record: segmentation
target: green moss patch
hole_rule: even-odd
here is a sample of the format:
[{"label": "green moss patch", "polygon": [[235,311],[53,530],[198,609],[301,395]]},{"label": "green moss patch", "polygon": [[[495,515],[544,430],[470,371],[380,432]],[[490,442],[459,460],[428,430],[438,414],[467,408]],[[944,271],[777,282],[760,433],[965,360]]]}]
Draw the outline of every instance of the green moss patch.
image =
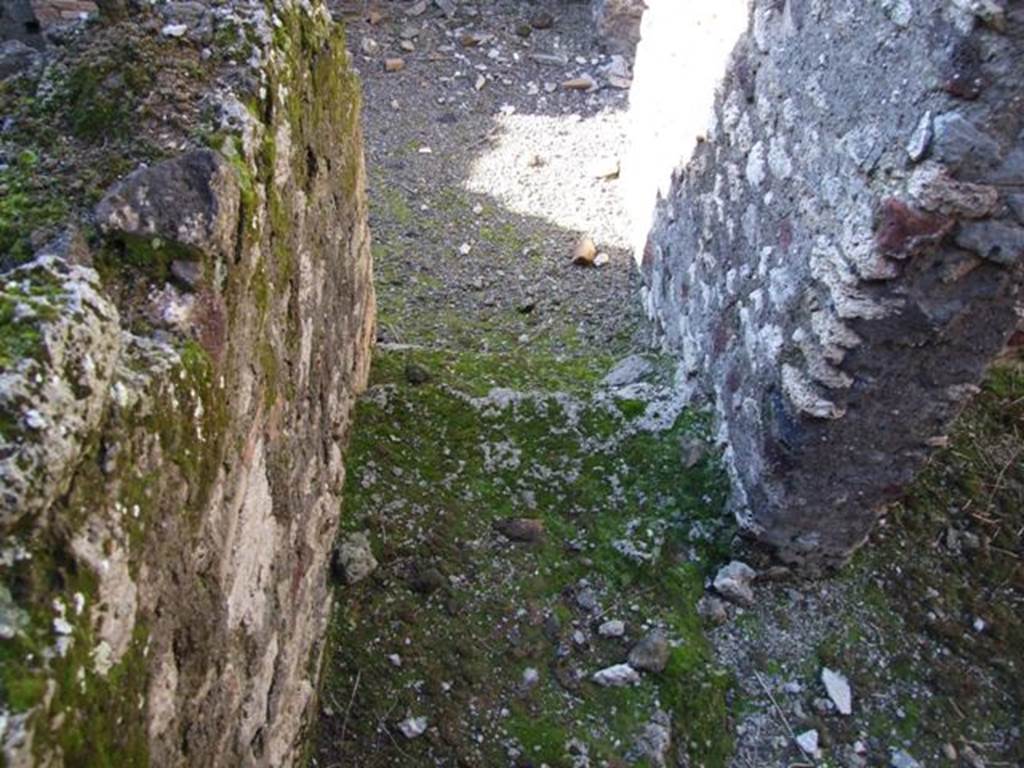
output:
[{"label": "green moss patch", "polygon": [[[709,564],[721,555],[722,537],[692,536],[693,525],[720,528],[727,484],[713,452],[688,470],[680,460],[684,442],[709,439],[706,418],[685,411],[663,431],[632,430],[639,413],[597,394],[593,385],[604,372],[594,360],[558,362],[542,357],[398,350],[377,354],[371,393],[360,402],[349,456],[342,533],[368,530],[382,566],[372,578],[352,588],[339,584],[323,703],[336,714],[322,722],[318,750],[336,760],[358,755],[361,765],[426,764],[443,755],[479,765],[507,764],[511,750],[532,764],[570,765],[571,752],[582,744],[596,765],[633,755],[635,741],[659,707],[672,714],[676,736],[699,765],[725,766],[731,742],[726,696],[731,680],[717,673],[695,609]],[[675,646],[668,669],[632,688],[604,689],[589,680],[596,670],[622,661],[647,624],[665,626]],[[506,518],[534,518],[544,526],[542,542],[511,542],[495,531]],[[408,715],[427,715],[433,730],[422,739],[406,740],[395,726]],[[595,631],[603,618],[620,618],[628,624],[627,639],[602,638]],[[596,593],[601,613],[587,614],[576,598],[587,587]],[[526,670],[537,670],[537,684],[523,683]]]}]

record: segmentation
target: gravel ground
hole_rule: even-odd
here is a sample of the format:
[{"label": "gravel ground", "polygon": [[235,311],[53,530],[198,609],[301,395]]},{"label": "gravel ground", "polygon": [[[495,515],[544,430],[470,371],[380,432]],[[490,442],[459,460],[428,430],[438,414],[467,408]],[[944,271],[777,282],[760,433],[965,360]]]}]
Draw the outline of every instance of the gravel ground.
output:
[{"label": "gravel ground", "polygon": [[[485,343],[517,343],[523,335],[563,339],[567,333],[587,344],[626,350],[639,341],[638,277],[624,248],[627,228],[615,170],[623,136],[627,91],[607,85],[601,74],[612,58],[601,53],[592,36],[589,4],[502,2],[462,3],[452,19],[432,5],[420,15],[409,15],[417,3],[395,2],[375,6],[381,16],[348,15],[350,45],[365,88],[364,111],[374,235],[384,318],[382,340],[445,346],[484,343],[474,331],[458,335],[449,320],[456,314],[456,326],[485,324],[505,332]],[[606,267],[588,269],[571,265],[574,246],[586,234],[610,257]],[[566,89],[561,84],[588,72],[602,86],[591,93]],[[404,69],[386,73],[385,60],[401,57]],[[535,30],[528,22],[542,23],[546,14],[552,27]],[[515,33],[523,24],[532,30],[527,38]]]}]

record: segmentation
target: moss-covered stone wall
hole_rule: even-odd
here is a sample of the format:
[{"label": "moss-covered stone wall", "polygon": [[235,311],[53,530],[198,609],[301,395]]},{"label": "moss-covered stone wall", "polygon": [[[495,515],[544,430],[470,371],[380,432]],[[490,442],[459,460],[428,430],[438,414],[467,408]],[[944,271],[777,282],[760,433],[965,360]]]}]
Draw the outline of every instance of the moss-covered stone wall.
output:
[{"label": "moss-covered stone wall", "polygon": [[357,82],[348,65],[343,33],[319,2],[236,2],[196,10],[196,3],[162,6],[113,27],[84,25],[22,75],[0,85],[0,98],[14,125],[4,138],[1,184],[17,193],[0,204],[3,244],[0,307],[0,736],[8,765],[286,765],[296,755],[313,701],[330,598],[324,583],[338,516],[351,402],[365,384],[374,319]]}]

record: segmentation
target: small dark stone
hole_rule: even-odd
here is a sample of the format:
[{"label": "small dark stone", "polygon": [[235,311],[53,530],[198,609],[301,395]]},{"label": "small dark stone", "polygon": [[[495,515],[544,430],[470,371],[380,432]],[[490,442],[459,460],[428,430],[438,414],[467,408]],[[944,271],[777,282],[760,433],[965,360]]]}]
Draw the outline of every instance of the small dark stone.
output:
[{"label": "small dark stone", "polygon": [[405,376],[407,381],[414,386],[418,386],[429,382],[431,377],[428,371],[423,367],[414,363],[410,363],[405,366]]},{"label": "small dark stone", "polygon": [[544,525],[543,520],[526,518],[508,518],[493,522],[493,528],[508,538],[514,541],[528,543],[536,543],[542,541],[544,536]]},{"label": "small dark stone", "polygon": [[561,634],[561,622],[555,614],[549,614],[545,619],[543,625],[543,629],[545,636],[550,642],[555,643],[559,641]]},{"label": "small dark stone", "polygon": [[706,442],[698,437],[694,436],[690,436],[683,441],[681,448],[682,454],[683,466],[688,469],[692,469],[702,462],[706,456],[708,451],[708,447]]},{"label": "small dark stone", "polygon": [[934,135],[932,145],[932,155],[935,159],[948,165],[954,176],[961,171],[976,174],[990,169],[999,163],[1001,151],[998,142],[958,112],[953,112],[936,116],[933,125]]},{"label": "small dark stone", "polygon": [[202,267],[200,263],[194,261],[176,260],[170,264],[170,271],[173,277],[183,284],[193,289],[198,283],[202,275]]},{"label": "small dark stone", "polygon": [[986,84],[982,69],[982,57],[976,41],[972,39],[965,39],[955,46],[947,71],[947,76],[942,88],[952,95],[965,100],[973,100],[979,97]]},{"label": "small dark stone", "polygon": [[636,669],[657,673],[662,672],[667,665],[670,654],[670,649],[666,633],[662,630],[655,630],[646,636],[636,644],[630,652],[628,658],[629,664]]},{"label": "small dark stone", "polygon": [[526,38],[531,35],[533,30],[532,26],[528,23],[524,22],[516,26],[515,30],[515,34],[521,37]]},{"label": "small dark stone", "polygon": [[531,17],[530,24],[534,29],[543,30],[549,29],[553,27],[555,20],[554,16],[549,11],[540,11]]},{"label": "small dark stone", "polygon": [[445,600],[444,605],[445,611],[449,617],[455,618],[461,615],[464,611],[463,602],[455,597],[450,597]]},{"label": "small dark stone", "polygon": [[598,608],[599,604],[595,591],[589,587],[584,587],[576,593],[576,603],[583,611],[592,612]]},{"label": "small dark stone", "polygon": [[999,221],[986,220],[986,221],[965,223],[961,227],[956,238],[957,245],[976,254],[985,259],[1004,266],[1014,266],[1024,255],[1024,228],[1012,224]]},{"label": "small dark stone", "polygon": [[710,595],[704,595],[698,603],[698,613],[705,622],[712,625],[720,625],[725,623],[728,619],[727,609],[725,603],[717,597]]},{"label": "small dark stone", "polygon": [[414,571],[409,580],[409,585],[412,590],[420,594],[429,595],[443,588],[447,583],[447,581],[443,574],[435,567],[427,567],[425,568],[418,568]]},{"label": "small dark stone", "polygon": [[582,682],[584,676],[580,670],[572,666],[563,663],[561,664],[554,664],[551,668],[556,681],[563,689],[571,693],[577,693],[580,691]]}]

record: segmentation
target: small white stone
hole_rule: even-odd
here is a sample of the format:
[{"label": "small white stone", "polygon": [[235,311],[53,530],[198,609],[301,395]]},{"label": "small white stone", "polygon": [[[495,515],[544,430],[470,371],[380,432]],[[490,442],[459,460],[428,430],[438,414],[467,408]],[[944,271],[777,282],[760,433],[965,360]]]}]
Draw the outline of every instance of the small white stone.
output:
[{"label": "small white stone", "polygon": [[68,636],[73,633],[73,627],[67,620],[62,617],[58,617],[53,620],[53,628],[55,633],[59,635]]},{"label": "small white stone", "polygon": [[716,591],[728,600],[739,604],[748,606],[752,604],[754,599],[753,591],[750,585],[757,573],[748,565],[740,561],[733,561],[721,568],[716,575],[713,584]]},{"label": "small white stone", "polygon": [[391,665],[397,668],[402,666],[402,660],[400,654],[391,654],[386,657]]},{"label": "small white stone", "polygon": [[891,768],[921,768],[920,763],[903,750],[893,750],[891,757],[890,764]]},{"label": "small white stone", "polygon": [[933,116],[931,111],[926,111],[920,120],[906,148],[908,155],[912,161],[916,162],[922,159],[926,153],[931,142],[933,133],[932,124]]},{"label": "small white stone", "polygon": [[987,625],[985,621],[980,617],[976,617],[972,625],[975,632],[980,633],[986,629]]},{"label": "small white stone", "polygon": [[46,428],[47,424],[46,420],[38,410],[32,409],[25,413],[24,418],[25,425],[30,429],[37,431],[40,431]]},{"label": "small white stone", "polygon": [[852,715],[852,694],[850,686],[844,675],[827,668],[823,668],[821,678],[829,697],[835,705],[841,715]]},{"label": "small white stone", "polygon": [[819,735],[817,730],[811,729],[796,736],[796,741],[801,750],[805,753],[812,756],[817,752],[819,743]]},{"label": "small white stone", "polygon": [[635,684],[640,681],[640,674],[628,664],[619,664],[608,667],[597,672],[592,676],[592,680],[598,684],[607,687],[622,687]]},{"label": "small white stone", "polygon": [[411,739],[415,738],[421,735],[426,731],[428,722],[427,717],[410,717],[398,724],[399,729],[406,738]]},{"label": "small white stone", "polygon": [[531,687],[535,685],[539,682],[540,676],[538,670],[532,667],[528,667],[523,671],[522,680],[524,686]]},{"label": "small white stone", "polygon": [[167,37],[179,38],[184,36],[188,30],[187,24],[167,24],[162,29],[160,33]]},{"label": "small white stone", "polygon": [[622,637],[625,632],[625,625],[623,621],[615,619],[607,621],[600,625],[598,632],[602,637]]},{"label": "small white stone", "polygon": [[366,578],[376,570],[378,564],[373,555],[369,536],[365,533],[353,533],[342,542],[338,550],[338,559],[343,569],[347,583],[354,584]]},{"label": "small white stone", "polygon": [[465,256],[469,255],[471,253],[472,247],[470,243],[464,243],[460,246],[459,251],[460,255]]},{"label": "small white stone", "polygon": [[106,641],[101,641],[92,651],[93,667],[95,672],[103,678],[107,675],[113,664],[112,653],[112,649]]}]

